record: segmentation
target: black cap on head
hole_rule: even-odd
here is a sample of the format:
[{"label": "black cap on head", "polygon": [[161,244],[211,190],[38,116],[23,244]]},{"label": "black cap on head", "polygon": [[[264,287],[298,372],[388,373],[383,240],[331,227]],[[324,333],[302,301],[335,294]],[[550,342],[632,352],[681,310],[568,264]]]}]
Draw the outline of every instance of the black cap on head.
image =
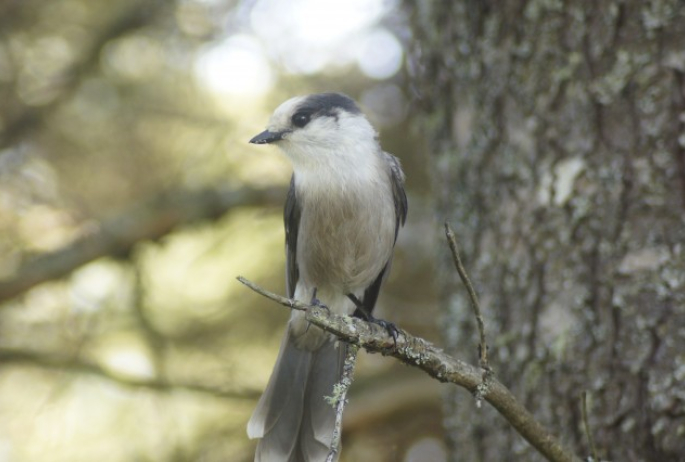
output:
[{"label": "black cap on head", "polygon": [[346,95],[341,93],[331,93],[321,93],[308,96],[299,106],[297,112],[305,112],[315,116],[328,116],[335,117],[340,110],[353,114],[360,114],[361,111],[353,99]]}]

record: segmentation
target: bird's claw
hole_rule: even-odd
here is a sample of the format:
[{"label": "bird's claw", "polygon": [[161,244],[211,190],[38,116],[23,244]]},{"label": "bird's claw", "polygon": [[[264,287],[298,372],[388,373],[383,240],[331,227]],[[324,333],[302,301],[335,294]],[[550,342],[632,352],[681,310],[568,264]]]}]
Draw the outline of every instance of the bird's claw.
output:
[{"label": "bird's claw", "polygon": [[318,307],[326,310],[327,313],[330,314],[330,310],[329,307],[324,304],[316,297],[317,293],[317,288],[314,288],[310,304],[312,306]]},{"label": "bird's claw", "polygon": [[356,308],[353,316],[364,320],[370,323],[376,324],[385,329],[389,335],[393,338],[394,345],[396,348],[399,331],[395,324],[384,320],[373,317],[365,308],[360,300],[353,294],[348,294],[347,297],[355,304]]},{"label": "bird's claw", "polygon": [[394,323],[372,317],[372,318],[367,321],[376,324],[385,329],[388,334],[393,338],[394,346],[397,347],[397,341],[399,333],[399,329],[397,327]]}]

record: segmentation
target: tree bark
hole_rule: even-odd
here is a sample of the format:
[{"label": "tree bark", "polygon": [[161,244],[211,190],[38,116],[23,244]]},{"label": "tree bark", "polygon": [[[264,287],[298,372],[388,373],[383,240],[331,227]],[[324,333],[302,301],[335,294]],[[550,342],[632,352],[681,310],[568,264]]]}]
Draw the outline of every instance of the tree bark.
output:
[{"label": "tree bark", "polygon": [[[601,459],[628,461],[685,461],[685,78],[685,4],[675,1],[461,1],[449,2],[407,2],[416,40],[410,61],[422,129],[427,134],[438,215],[454,225],[467,267],[482,300],[490,349],[490,363],[498,377],[539,418],[581,454],[591,455],[579,405],[582,391],[589,392],[589,427]],[[471,397],[456,389],[445,400],[445,421],[451,461],[542,460],[529,446],[490,409],[476,409]],[[469,352],[476,361],[478,336],[466,293],[454,277],[448,252],[441,259],[443,326],[450,353]]]}]

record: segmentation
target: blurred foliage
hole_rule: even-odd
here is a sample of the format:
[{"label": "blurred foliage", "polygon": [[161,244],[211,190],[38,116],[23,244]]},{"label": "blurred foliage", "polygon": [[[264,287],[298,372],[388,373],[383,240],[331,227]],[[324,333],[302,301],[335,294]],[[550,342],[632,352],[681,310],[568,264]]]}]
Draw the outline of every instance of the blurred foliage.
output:
[{"label": "blurred foliage", "polygon": [[[199,53],[222,38],[249,29],[246,18],[256,2],[221,0],[118,0],[11,0],[0,3],[0,193],[0,283],[12,283],[21,265],[37,255],[59,250],[78,239],[103,233],[102,220],[118,220],[122,226],[136,226],[136,220],[126,220],[129,209],[149,203],[149,219],[158,220],[154,198],[177,191],[288,184],[290,167],[276,151],[249,146],[245,141],[262,128],[274,106],[291,95],[331,89],[344,91],[360,99],[382,130],[383,146],[403,159],[410,189],[410,221],[400,238],[392,275],[378,312],[417,334],[435,338],[435,311],[431,268],[435,234],[430,215],[425,160],[405,117],[408,110],[402,72],[386,81],[375,81],[348,66],[311,75],[279,74],[278,90],[251,98],[217,96],[199,84],[193,70]],[[0,461],[178,461],[251,460],[253,444],[246,437],[244,426],[271,370],[288,312],[264,302],[233,280],[239,274],[282,292],[284,258],[280,204],[236,207],[218,219],[193,220],[160,239],[140,241],[133,249],[105,256],[74,270],[67,278],[43,283],[0,306]],[[407,370],[384,358],[362,356],[347,419],[343,460],[391,460],[440,459],[442,451],[438,389],[417,372]],[[382,20],[394,28],[403,27],[402,12],[389,8]]]}]

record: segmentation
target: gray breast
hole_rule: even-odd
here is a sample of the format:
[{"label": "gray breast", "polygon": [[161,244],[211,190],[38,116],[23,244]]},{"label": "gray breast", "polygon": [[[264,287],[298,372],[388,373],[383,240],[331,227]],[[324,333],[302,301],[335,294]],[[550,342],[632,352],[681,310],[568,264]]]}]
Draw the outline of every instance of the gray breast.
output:
[{"label": "gray breast", "polygon": [[300,193],[302,210],[297,247],[297,257],[302,281],[309,287],[335,287],[347,293],[365,288],[373,282],[390,258],[394,241],[395,224],[394,209],[389,181],[377,180],[359,184],[352,188],[337,188],[332,185],[317,192],[307,191]]}]

